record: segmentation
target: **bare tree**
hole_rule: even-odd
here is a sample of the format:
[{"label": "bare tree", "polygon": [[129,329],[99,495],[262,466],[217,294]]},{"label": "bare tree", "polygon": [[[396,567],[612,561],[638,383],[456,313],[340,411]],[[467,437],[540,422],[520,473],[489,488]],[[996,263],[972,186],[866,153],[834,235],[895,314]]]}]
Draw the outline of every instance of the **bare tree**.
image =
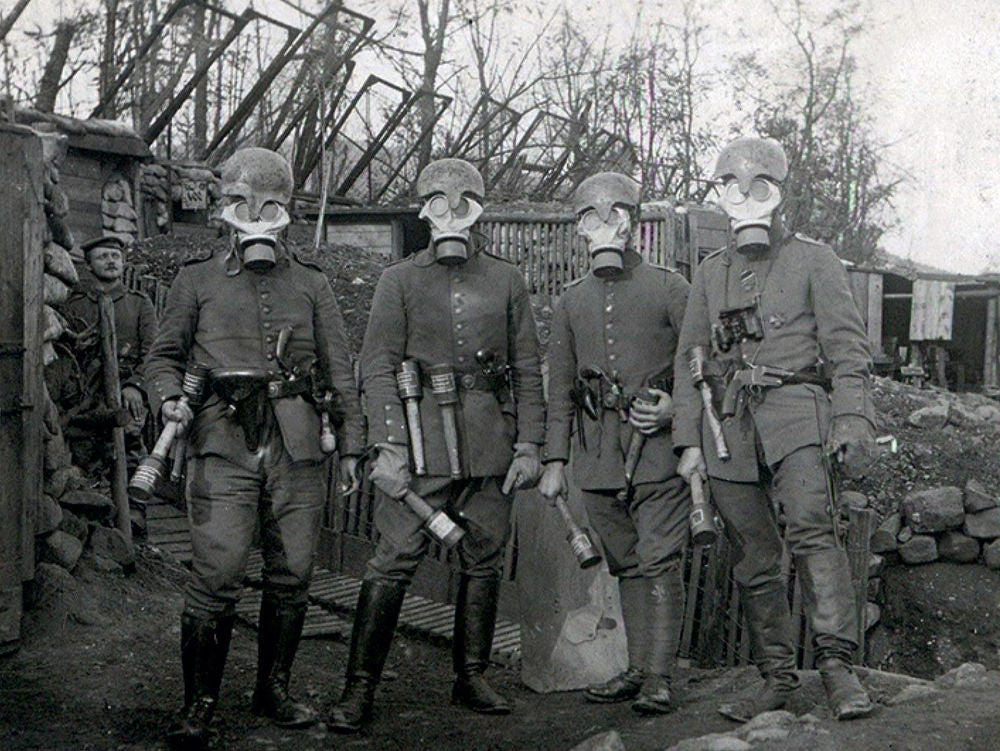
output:
[{"label": "bare tree", "polygon": [[854,58],[849,50],[861,27],[856,2],[848,4],[819,19],[811,16],[803,0],[796,0],[791,8],[771,2],[772,11],[777,22],[790,36],[798,52],[789,79],[780,79],[790,71],[777,71],[765,66],[752,54],[736,59],[737,95],[750,104],[756,131],[781,141],[789,157],[789,177],[786,183],[784,213],[790,226],[832,243],[843,257],[856,260],[870,256],[891,221],[888,214],[899,179],[885,179],[884,146],[875,137],[873,124],[863,96],[853,87]]}]

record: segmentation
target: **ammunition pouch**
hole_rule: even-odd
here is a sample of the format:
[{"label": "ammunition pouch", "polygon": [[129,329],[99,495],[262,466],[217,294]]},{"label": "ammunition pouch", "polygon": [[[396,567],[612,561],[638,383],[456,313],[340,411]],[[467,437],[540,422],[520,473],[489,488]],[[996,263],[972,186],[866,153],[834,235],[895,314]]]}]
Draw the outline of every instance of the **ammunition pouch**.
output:
[{"label": "ammunition pouch", "polygon": [[301,396],[306,396],[312,401],[312,379],[307,376],[293,380],[275,378],[260,368],[215,368],[209,374],[210,388],[229,406],[229,412],[243,430],[248,452],[255,452],[259,448],[261,435],[269,420],[273,419],[269,400]]}]

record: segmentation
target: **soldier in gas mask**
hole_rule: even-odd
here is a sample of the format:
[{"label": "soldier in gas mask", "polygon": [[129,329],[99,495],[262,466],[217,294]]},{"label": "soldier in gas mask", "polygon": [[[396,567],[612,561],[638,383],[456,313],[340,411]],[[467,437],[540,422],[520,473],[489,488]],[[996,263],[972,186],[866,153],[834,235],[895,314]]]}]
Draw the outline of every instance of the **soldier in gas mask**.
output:
[{"label": "soldier in gas mask", "polygon": [[[853,299],[844,267],[830,246],[786,230],[779,214],[788,167],[784,150],[775,140],[741,137],[722,149],[714,175],[721,183],[719,204],[730,218],[731,238],[728,246],[706,257],[695,273],[676,360],[674,444],[681,457],[678,470],[684,477],[708,476],[714,500],[736,552],[734,574],[742,592],[749,623],[753,658],[765,680],[765,688],[751,703],[725,706],[724,713],[742,721],[759,712],[781,708],[798,685],[786,585],[781,570],[782,538],[778,515],[784,521],[784,538],[802,586],[803,600],[814,638],[815,657],[833,714],[841,720],[868,715],[874,707],[851,667],[858,627],[847,556],[837,531],[833,471],[838,463],[848,473],[862,472],[874,444],[874,411],[870,391],[870,356],[864,324]],[[689,359],[694,346],[709,354],[704,373],[721,398],[722,426],[731,458],[720,460],[707,429],[702,430],[702,406],[689,374]]]},{"label": "soldier in gas mask", "polygon": [[[483,674],[489,662],[513,490],[535,484],[540,473],[539,454],[544,425],[538,341],[528,293],[518,267],[486,251],[484,238],[471,229],[483,211],[484,185],[478,170],[459,158],[432,161],[418,176],[416,187],[423,204],[420,215],[430,226],[432,243],[425,249],[386,268],[377,284],[361,357],[361,375],[370,442],[378,453],[370,475],[378,491],[374,519],[379,535],[374,557],[369,560],[358,601],[344,691],[327,724],[339,732],[357,732],[368,718],[406,590],[429,547],[417,515],[398,500],[411,489],[434,508],[443,510],[467,529],[456,549],[461,569],[455,612],[453,659],[456,676],[451,700],[478,713],[507,714],[511,705],[490,686]],[[419,403],[422,446],[413,446],[407,424],[396,378],[404,362],[423,384],[423,396]]]},{"label": "soldier in gas mask", "polygon": [[[684,599],[681,577],[682,553],[687,536],[690,495],[687,484],[677,474],[671,439],[673,361],[689,287],[680,273],[644,262],[633,246],[638,229],[639,186],[625,175],[607,172],[590,176],[579,185],[573,198],[578,228],[590,249],[590,273],[570,284],[555,306],[548,350],[549,380],[544,473],[538,488],[550,500],[567,493],[566,466],[573,434],[573,472],[576,485],[580,487],[590,523],[599,534],[611,574],[618,578],[629,660],[628,670],[604,683],[587,688],[584,697],[593,702],[633,701],[633,710],[654,715],[671,711],[670,681],[679,642]],[[636,464],[629,460],[629,447],[639,450]]]},{"label": "soldier in gas mask", "polygon": [[[296,259],[280,236],[288,221],[293,176],[285,158],[261,147],[238,151],[221,166],[224,222],[230,227],[230,251],[187,262],[172,284],[159,334],[147,359],[145,377],[151,403],[165,421],[180,421],[187,433],[188,458],[186,491],[193,550],[192,576],[186,588],[181,627],[185,706],[169,732],[170,743],[184,748],[204,745],[218,695],[248,554],[258,523],[264,562],[264,592],[260,612],[257,680],[252,702],[253,712],[288,728],[312,724],[315,712],[289,695],[289,675],[302,630],[326,484],[330,440],[321,441],[324,409],[330,412],[331,395],[338,395],[336,439],[342,477],[349,483],[363,446],[363,423],[341,315],[328,281],[319,268]],[[209,369],[207,388],[196,414],[182,397],[185,370],[192,361]]]}]

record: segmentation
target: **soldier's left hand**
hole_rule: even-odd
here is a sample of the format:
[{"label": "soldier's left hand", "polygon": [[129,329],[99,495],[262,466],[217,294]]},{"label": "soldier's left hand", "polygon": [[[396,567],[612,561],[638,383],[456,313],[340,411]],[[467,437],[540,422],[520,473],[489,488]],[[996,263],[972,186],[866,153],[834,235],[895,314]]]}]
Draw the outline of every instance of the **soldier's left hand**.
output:
[{"label": "soldier's left hand", "polygon": [[121,394],[123,405],[129,412],[133,420],[137,423],[144,421],[145,417],[145,407],[142,393],[135,386],[127,385],[121,389]]},{"label": "soldier's left hand", "polygon": [[351,456],[345,456],[340,458],[339,463],[339,478],[341,483],[340,490],[343,495],[350,495],[356,491],[360,486],[360,480],[357,475],[357,467],[358,461],[357,457]]},{"label": "soldier's left hand", "polygon": [[502,486],[502,491],[505,496],[515,489],[523,489],[535,486],[541,475],[542,469],[539,457],[539,448],[537,444],[529,443],[516,443],[514,447],[515,453]]},{"label": "soldier's left hand", "polygon": [[826,449],[843,469],[844,473],[851,478],[858,478],[864,475],[873,459],[875,446],[875,429],[869,420],[859,415],[842,415],[834,418]]},{"label": "soldier's left hand", "polygon": [[650,404],[643,401],[634,401],[629,412],[629,423],[635,428],[646,435],[652,435],[671,424],[674,414],[672,397],[666,392],[658,389],[649,390],[658,397],[656,404]]}]

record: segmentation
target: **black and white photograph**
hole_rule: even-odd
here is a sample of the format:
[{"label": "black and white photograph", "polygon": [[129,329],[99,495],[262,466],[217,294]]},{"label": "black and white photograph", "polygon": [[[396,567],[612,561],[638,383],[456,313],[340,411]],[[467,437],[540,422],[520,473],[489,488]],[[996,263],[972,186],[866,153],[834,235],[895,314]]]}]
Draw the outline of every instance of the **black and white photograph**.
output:
[{"label": "black and white photograph", "polygon": [[993,751],[1000,748],[1000,190],[1000,2],[978,0],[0,0],[0,749],[18,751]]}]

